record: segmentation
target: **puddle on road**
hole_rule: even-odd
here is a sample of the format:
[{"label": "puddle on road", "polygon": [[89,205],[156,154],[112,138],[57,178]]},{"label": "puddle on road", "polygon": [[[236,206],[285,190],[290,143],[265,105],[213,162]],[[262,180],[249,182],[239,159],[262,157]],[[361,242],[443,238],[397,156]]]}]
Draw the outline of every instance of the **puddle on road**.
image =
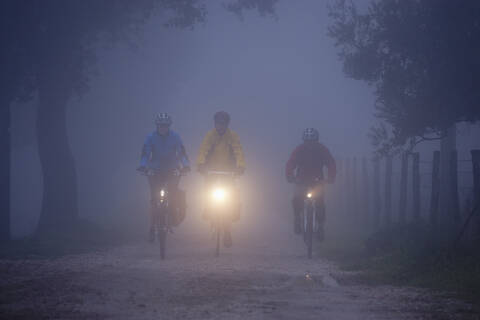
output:
[{"label": "puddle on road", "polygon": [[313,287],[318,286],[329,287],[334,287],[332,288],[339,287],[339,286],[338,282],[331,276],[327,274],[328,275],[315,275],[309,272],[307,272],[302,276],[297,277],[294,283],[296,285],[300,286]]},{"label": "puddle on road", "polygon": [[306,272],[302,275],[290,276],[284,275],[280,277],[274,279],[270,279],[270,281],[261,281],[261,284],[257,283],[250,286],[251,289],[259,291],[273,291],[286,289],[299,288],[316,288],[325,287],[334,288],[339,287],[338,282],[329,274],[325,275],[321,275],[313,274],[309,272]]}]

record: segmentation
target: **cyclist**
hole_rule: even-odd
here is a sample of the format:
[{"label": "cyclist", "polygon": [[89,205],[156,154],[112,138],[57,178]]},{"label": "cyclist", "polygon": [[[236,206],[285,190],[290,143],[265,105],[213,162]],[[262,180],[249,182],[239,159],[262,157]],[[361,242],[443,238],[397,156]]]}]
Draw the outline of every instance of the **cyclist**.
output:
[{"label": "cyclist", "polygon": [[[229,129],[230,119],[230,115],[226,112],[220,111],[214,114],[214,124],[215,128],[209,131],[204,138],[200,148],[197,160],[197,167],[199,172],[205,175],[210,171],[226,171],[233,172],[238,175],[242,175],[245,170],[245,163],[243,151],[238,135],[233,130]],[[230,247],[232,243],[230,228],[230,223],[227,223],[224,228],[224,237],[223,239],[225,247]],[[237,202],[235,205],[236,209],[231,218],[230,222],[238,219],[240,214],[240,202],[238,199],[238,191],[235,197]],[[208,212],[204,212],[207,219],[208,219]],[[207,187],[209,182],[207,178]]]},{"label": "cyclist", "polygon": [[[293,200],[292,202],[294,214],[294,230],[296,234],[301,233],[301,218],[304,208],[304,198],[308,188],[314,186],[322,185],[326,183],[334,183],[336,175],[336,166],[335,161],[327,147],[319,142],[319,134],[317,130],[313,128],[307,128],[303,134],[303,143],[296,147],[292,153],[286,165],[286,177],[288,182],[296,184]],[[318,230],[317,236],[320,241],[324,239],[325,207],[324,196],[321,192],[316,201]],[[327,178],[325,181],[323,170],[326,166],[328,170]]]},{"label": "cyclist", "polygon": [[155,116],[156,130],[147,136],[142,149],[140,166],[137,170],[147,173],[151,192],[151,223],[149,233],[149,241],[153,242],[155,238],[155,231],[154,226],[156,214],[155,213],[155,197],[160,191],[162,185],[167,181],[167,188],[172,204],[172,224],[177,225],[184,219],[186,212],[186,203],[184,191],[179,190],[178,186],[180,179],[179,175],[172,174],[178,169],[182,174],[190,171],[190,163],[183,143],[179,135],[170,128],[172,121],[171,117],[166,113],[160,113]]}]

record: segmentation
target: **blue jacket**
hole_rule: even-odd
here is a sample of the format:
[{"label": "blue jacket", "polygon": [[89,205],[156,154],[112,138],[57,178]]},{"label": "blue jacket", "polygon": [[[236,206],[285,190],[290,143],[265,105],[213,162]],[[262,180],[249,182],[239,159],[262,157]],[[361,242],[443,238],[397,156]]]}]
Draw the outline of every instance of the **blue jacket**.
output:
[{"label": "blue jacket", "polygon": [[179,135],[170,129],[168,134],[164,136],[159,135],[157,131],[154,132],[147,136],[142,151],[141,160],[140,165],[145,167],[163,170],[171,170],[180,167],[190,167],[189,159],[182,141]]}]

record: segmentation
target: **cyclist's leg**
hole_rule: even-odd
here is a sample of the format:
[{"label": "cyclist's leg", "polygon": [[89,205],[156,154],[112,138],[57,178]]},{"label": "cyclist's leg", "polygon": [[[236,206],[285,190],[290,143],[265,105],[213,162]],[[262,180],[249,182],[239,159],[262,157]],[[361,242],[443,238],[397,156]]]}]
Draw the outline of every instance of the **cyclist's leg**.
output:
[{"label": "cyclist's leg", "polygon": [[148,178],[149,182],[151,195],[150,204],[150,220],[149,237],[149,241],[152,242],[155,240],[155,227],[157,223],[158,216],[157,211],[157,199],[158,193],[160,190],[159,186],[158,177],[154,176],[149,176]]},{"label": "cyclist's leg", "polygon": [[297,235],[301,233],[301,220],[304,208],[304,194],[306,189],[305,187],[300,185],[296,185],[292,202],[294,217],[294,231]]},{"label": "cyclist's leg", "polygon": [[240,193],[239,189],[235,183],[232,187],[233,193],[232,215],[231,218],[232,222],[235,222],[239,220],[241,215],[241,208],[242,206],[240,197]]},{"label": "cyclist's leg", "polygon": [[170,177],[167,184],[167,187],[169,195],[169,200],[171,204],[169,211],[170,216],[172,225],[175,226],[181,223],[185,217],[186,213],[186,203],[185,192],[179,188],[180,177]]},{"label": "cyclist's leg", "polygon": [[213,181],[207,177],[205,177],[204,182],[203,195],[204,203],[204,207],[202,213],[202,218],[205,220],[211,220],[211,215],[210,211],[211,211],[210,205],[211,207],[210,200],[210,195],[209,193],[212,187],[213,183]]},{"label": "cyclist's leg", "polygon": [[320,241],[324,240],[325,234],[324,227],[325,229],[326,215],[326,208],[324,196],[323,194],[317,198],[315,208],[316,206],[316,220],[318,227],[318,229],[317,236]]}]

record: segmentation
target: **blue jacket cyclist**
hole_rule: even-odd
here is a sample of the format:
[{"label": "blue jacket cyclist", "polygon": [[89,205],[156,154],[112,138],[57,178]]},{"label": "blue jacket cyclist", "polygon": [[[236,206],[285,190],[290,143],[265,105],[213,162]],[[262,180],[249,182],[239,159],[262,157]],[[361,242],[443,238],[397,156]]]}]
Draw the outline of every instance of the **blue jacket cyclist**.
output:
[{"label": "blue jacket cyclist", "polygon": [[190,163],[183,143],[179,135],[170,128],[172,121],[171,117],[166,113],[160,113],[155,116],[156,131],[147,136],[142,151],[139,170],[147,174],[149,182],[151,194],[151,223],[149,233],[149,241],[154,243],[155,237],[155,228],[159,215],[156,209],[157,202],[157,198],[160,193],[161,189],[166,187],[169,198],[170,209],[169,214],[170,225],[176,226],[185,218],[186,208],[185,193],[178,189],[180,178],[179,173],[185,173],[190,171]]}]

